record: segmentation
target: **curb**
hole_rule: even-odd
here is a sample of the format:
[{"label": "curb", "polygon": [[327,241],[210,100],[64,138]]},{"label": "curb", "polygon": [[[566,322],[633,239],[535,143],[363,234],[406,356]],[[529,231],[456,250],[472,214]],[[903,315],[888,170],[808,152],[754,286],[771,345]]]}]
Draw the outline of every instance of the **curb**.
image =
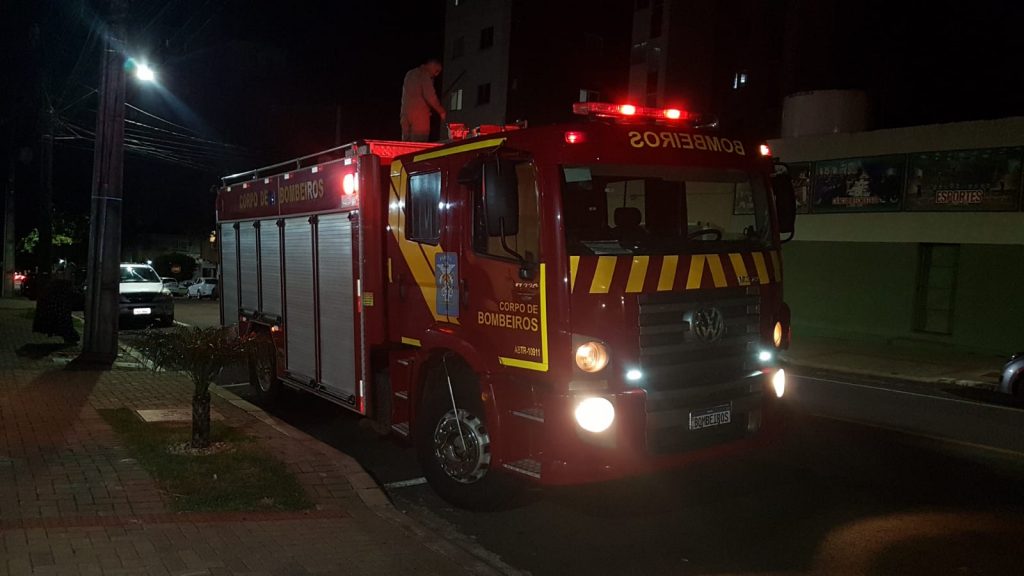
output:
[{"label": "curb", "polygon": [[787,368],[802,368],[822,371],[834,374],[849,374],[874,377],[890,380],[901,381],[932,385],[969,387],[992,390],[996,389],[996,383],[977,380],[939,377],[921,377],[902,374],[887,373],[879,371],[846,367],[839,369],[832,364],[817,363],[805,361],[794,361],[784,358],[781,363]]}]

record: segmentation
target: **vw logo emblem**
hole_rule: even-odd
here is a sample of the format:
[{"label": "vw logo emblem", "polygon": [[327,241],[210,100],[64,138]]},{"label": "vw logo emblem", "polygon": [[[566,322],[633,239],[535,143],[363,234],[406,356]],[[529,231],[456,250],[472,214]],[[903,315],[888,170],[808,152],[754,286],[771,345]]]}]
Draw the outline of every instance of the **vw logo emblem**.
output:
[{"label": "vw logo emblem", "polygon": [[723,337],[726,331],[725,321],[720,310],[714,307],[699,308],[693,313],[692,320],[692,328],[694,333],[698,339],[707,343],[712,343],[717,341]]}]

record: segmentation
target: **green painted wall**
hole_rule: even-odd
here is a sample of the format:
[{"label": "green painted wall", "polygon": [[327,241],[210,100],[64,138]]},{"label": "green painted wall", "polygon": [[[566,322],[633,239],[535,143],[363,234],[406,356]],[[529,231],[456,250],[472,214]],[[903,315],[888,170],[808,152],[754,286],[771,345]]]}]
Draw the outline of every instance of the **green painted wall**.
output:
[{"label": "green painted wall", "polygon": [[784,245],[785,279],[785,297],[793,312],[794,340],[802,335],[886,341],[902,339],[941,343],[972,351],[1006,354],[1024,350],[1024,245],[961,245],[954,306],[953,335],[947,336],[914,332],[914,302],[918,263],[918,243],[888,243],[796,241]]}]

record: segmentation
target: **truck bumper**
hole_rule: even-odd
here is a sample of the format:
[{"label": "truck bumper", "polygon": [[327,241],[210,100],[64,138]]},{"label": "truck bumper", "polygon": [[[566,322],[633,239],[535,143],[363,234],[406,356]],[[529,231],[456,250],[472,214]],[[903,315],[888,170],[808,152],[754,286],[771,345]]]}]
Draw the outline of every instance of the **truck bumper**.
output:
[{"label": "truck bumper", "polygon": [[[540,464],[539,473],[532,477],[542,485],[568,485],[611,480],[685,466],[699,461],[728,457],[767,443],[779,429],[777,410],[779,402],[771,388],[772,371],[693,394],[686,395],[669,410],[650,410],[654,403],[642,389],[606,394],[572,394],[548,396],[545,401],[542,440],[533,444],[543,446],[535,459]],[[580,400],[589,395],[598,395],[610,400],[615,408],[615,418],[611,428],[601,433],[586,432],[576,423],[574,412]],[[690,415],[725,409],[729,408],[730,422],[695,430],[690,430]]]}]

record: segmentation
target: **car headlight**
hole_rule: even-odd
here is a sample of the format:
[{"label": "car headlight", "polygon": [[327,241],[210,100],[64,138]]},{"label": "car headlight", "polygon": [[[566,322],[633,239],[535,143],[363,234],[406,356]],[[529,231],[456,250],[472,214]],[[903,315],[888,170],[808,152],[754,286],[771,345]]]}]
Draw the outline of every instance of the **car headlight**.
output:
[{"label": "car headlight", "polygon": [[609,364],[609,355],[607,347],[599,341],[587,341],[577,347],[575,351],[575,361],[578,368],[584,372],[591,373],[595,373],[604,369]]},{"label": "car headlight", "polygon": [[580,401],[575,410],[574,415],[577,422],[580,427],[587,431],[595,433],[599,433],[608,429],[614,421],[615,412],[613,404],[606,398],[602,397],[588,397]]}]

